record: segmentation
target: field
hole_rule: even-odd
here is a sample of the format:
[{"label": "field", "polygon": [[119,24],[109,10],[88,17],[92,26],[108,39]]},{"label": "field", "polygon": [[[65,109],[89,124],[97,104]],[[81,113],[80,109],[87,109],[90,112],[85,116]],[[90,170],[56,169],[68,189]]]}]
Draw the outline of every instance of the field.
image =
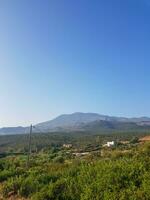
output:
[{"label": "field", "polygon": [[[102,199],[107,200],[136,200],[150,199],[150,143],[148,142],[141,144],[138,139],[144,135],[139,133],[136,138],[133,133],[116,133],[109,135],[93,135],[82,133],[72,134],[70,135],[66,134],[52,133],[54,134],[36,135],[32,135],[32,150],[28,161],[27,157],[28,149],[28,135],[5,136],[1,136],[0,181],[0,198],[3,200],[7,199],[9,200],[13,199],[17,200],[21,199],[26,200],[96,200]],[[110,148],[102,146],[107,142],[112,140],[115,140],[115,145]],[[64,144],[71,144],[67,148]]]}]

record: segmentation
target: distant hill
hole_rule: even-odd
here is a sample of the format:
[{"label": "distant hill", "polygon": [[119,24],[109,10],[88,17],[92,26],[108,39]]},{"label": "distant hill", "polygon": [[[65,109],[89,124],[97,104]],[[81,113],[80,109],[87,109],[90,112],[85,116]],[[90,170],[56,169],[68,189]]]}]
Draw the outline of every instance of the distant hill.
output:
[{"label": "distant hill", "polygon": [[[95,113],[85,113],[78,112],[71,114],[67,114],[61,115],[52,120],[41,123],[35,125],[35,132],[53,132],[58,131],[56,132],[67,131],[67,132],[74,131],[96,131],[125,130],[130,130],[136,129],[140,130],[149,129],[150,127],[150,118],[147,117],[133,118],[118,117],[103,115]],[[0,130],[0,134],[20,134],[24,133],[29,132],[29,128],[27,127],[7,127],[5,128],[1,128]]]},{"label": "distant hill", "polygon": [[5,127],[0,129],[0,134],[3,135],[20,134],[23,134],[27,132],[29,130],[28,126],[27,128],[19,126],[20,127]]},{"label": "distant hill", "polygon": [[150,126],[146,125],[141,125],[143,126],[136,124],[138,123],[133,122],[129,122],[113,121],[93,121],[95,122],[91,122],[85,125],[83,128],[84,131],[97,132],[103,133],[108,132],[125,131],[123,132],[128,131],[126,132],[131,131],[142,131],[150,129]]}]

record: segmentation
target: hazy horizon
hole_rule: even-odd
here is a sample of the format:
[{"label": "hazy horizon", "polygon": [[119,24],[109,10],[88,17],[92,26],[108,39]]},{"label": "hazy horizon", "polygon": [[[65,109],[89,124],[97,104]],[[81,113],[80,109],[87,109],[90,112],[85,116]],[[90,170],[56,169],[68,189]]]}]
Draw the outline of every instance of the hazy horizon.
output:
[{"label": "hazy horizon", "polygon": [[38,122],[34,121],[30,121],[22,123],[21,122],[15,125],[5,125],[1,127],[0,128],[11,127],[16,127],[20,126],[24,127],[32,125],[30,124],[34,125],[44,122],[52,120],[62,115],[68,115],[78,113],[82,113],[86,114],[89,113],[93,114],[92,113],[96,114],[105,115],[111,117],[118,117],[133,118],[139,118],[146,117],[150,118],[150,116],[143,116],[145,115],[141,116],[128,116],[118,115],[120,116],[106,114],[102,113],[90,112],[81,112],[77,111],[79,112],[67,113],[62,113],[52,117],[48,119],[44,119],[41,121],[36,121]]},{"label": "hazy horizon", "polygon": [[149,24],[150,18],[150,5],[148,0],[129,0],[125,1],[115,0],[89,1],[85,0],[81,1],[57,0],[48,1],[32,0],[21,1],[17,0],[0,1],[0,4],[0,78],[1,82],[0,87],[0,127],[9,126],[26,126],[32,123],[34,124],[52,119],[60,114],[77,112],[91,112],[114,116],[133,117],[150,116],[149,104],[150,94],[150,81],[149,77],[150,71],[150,61],[149,57],[150,47],[150,28]]}]

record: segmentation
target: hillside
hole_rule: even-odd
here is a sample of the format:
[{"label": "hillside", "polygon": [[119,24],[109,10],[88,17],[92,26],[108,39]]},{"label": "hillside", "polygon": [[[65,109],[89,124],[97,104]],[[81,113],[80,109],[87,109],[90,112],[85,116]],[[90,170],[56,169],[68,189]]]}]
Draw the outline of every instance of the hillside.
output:
[{"label": "hillside", "polygon": [[[61,132],[65,131],[69,132],[76,131],[98,131],[103,132],[101,131],[124,130],[130,130],[128,129],[134,130],[132,129],[141,130],[146,130],[150,128],[150,118],[146,117],[136,118],[132,118],[118,117],[103,115],[95,113],[85,113],[78,112],[71,114],[67,114],[61,115],[52,120],[47,121],[42,123],[40,123],[34,126],[35,127],[34,132]],[[6,127],[0,129],[0,133],[1,135],[20,134],[28,133],[30,128],[26,127]]]}]

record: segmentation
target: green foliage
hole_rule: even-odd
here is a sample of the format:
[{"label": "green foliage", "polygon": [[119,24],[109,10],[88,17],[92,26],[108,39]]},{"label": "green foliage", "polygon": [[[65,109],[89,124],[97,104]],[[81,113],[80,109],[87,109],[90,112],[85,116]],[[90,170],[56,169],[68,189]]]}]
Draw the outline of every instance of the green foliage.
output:
[{"label": "green foliage", "polygon": [[[42,151],[42,153],[50,151],[48,152],[51,154],[56,153],[59,151],[63,144],[68,143],[73,145],[73,147],[77,148],[81,148],[85,151],[90,151],[94,149],[100,150],[101,146],[104,141],[121,140],[132,140],[132,139],[140,137],[144,135],[149,134],[149,130],[143,130],[138,131],[133,129],[132,130],[120,131],[102,132],[91,130],[91,132],[84,132],[86,131],[80,132],[75,132],[67,133],[63,132],[59,133],[60,132],[50,133],[37,133],[32,135],[32,152],[38,152]],[[12,155],[12,154],[17,155],[27,153],[28,149],[28,137],[27,133],[22,135],[10,135],[0,136],[0,157],[5,157],[6,153]]]},{"label": "green foliage", "polygon": [[64,158],[61,156],[57,156],[59,157],[56,157],[52,160],[56,163],[63,163],[64,162]]},{"label": "green foliage", "polygon": [[135,144],[139,142],[139,141],[138,137],[133,137],[130,142],[130,143]]},{"label": "green foliage", "polygon": [[7,180],[9,181],[5,182],[5,184],[3,186],[2,191],[4,196],[7,197],[11,191],[13,194],[18,194],[18,191],[22,182],[22,181],[21,177],[17,177],[15,178],[11,178]]},{"label": "green foliage", "polygon": [[[83,158],[77,158],[73,159],[68,157],[68,152],[60,148],[54,148],[41,152],[38,154],[31,156],[30,167],[26,168],[26,156],[7,157],[0,160],[0,183],[2,187],[2,191],[1,192],[4,198],[8,198],[10,193],[11,194],[30,200],[150,200],[150,145],[148,142],[147,144],[130,148],[125,150],[118,147],[118,149],[103,149],[103,156],[100,156],[100,151],[96,151],[97,153],[86,156]],[[86,149],[92,149],[91,145],[86,145]]]},{"label": "green foliage", "polygon": [[6,180],[10,177],[14,176],[16,173],[15,171],[4,170],[0,172],[0,182],[2,182]]},{"label": "green foliage", "polygon": [[28,177],[24,180],[22,182],[19,189],[19,194],[24,197],[29,197],[30,195],[31,194],[32,194],[38,191],[39,187],[40,189],[39,183],[34,177],[30,177],[30,176]]}]

